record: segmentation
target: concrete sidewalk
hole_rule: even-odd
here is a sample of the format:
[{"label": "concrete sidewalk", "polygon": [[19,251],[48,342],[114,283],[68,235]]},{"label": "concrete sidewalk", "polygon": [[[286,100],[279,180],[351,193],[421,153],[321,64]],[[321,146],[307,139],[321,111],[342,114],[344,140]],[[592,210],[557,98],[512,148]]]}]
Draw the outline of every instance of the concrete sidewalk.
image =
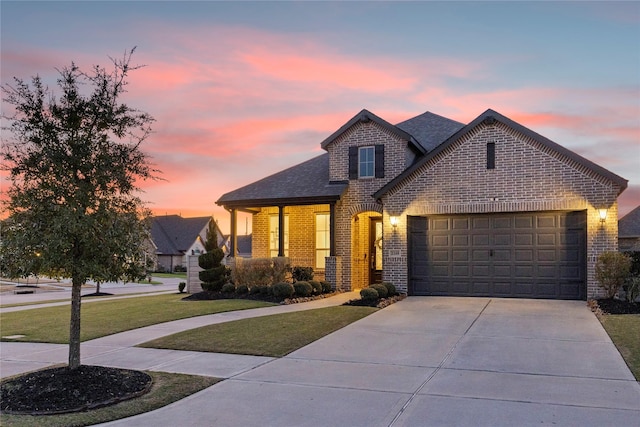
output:
[{"label": "concrete sidewalk", "polygon": [[348,326],[280,359],[267,360],[203,391],[156,411],[107,424],[111,426],[367,426],[536,426],[543,425],[588,426],[638,426],[640,421],[640,387],[596,318],[582,301],[554,301],[465,298],[411,297]]},{"label": "concrete sidewalk", "polygon": [[[289,305],[281,305],[200,316],[173,321],[136,329],[81,343],[81,359],[84,364],[201,375],[228,378],[255,367],[272,359],[263,357],[142,348],[134,347],[139,344],[161,337],[203,326],[248,318],[334,306],[358,297],[355,291],[309,302]],[[13,342],[3,342],[0,346],[0,378],[3,378],[68,362],[68,344],[52,344]],[[40,307],[50,304],[41,304]]]}]

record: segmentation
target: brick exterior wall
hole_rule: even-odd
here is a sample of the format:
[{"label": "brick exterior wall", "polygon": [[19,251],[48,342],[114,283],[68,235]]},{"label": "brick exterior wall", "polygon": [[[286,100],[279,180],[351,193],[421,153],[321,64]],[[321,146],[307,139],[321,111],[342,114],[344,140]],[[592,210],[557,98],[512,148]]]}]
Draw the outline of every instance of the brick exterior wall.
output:
[{"label": "brick exterior wall", "polygon": [[[603,295],[594,278],[594,265],[599,254],[608,250],[617,250],[617,198],[620,188],[613,183],[528,137],[518,133],[497,121],[494,125],[481,124],[463,138],[416,171],[405,181],[383,197],[385,242],[383,279],[393,283],[402,291],[407,291],[407,215],[419,216],[437,214],[511,212],[560,210],[587,211],[587,298]],[[489,141],[495,143],[496,169],[486,169],[486,145]],[[599,207],[608,207],[607,223],[600,223],[598,212]],[[389,216],[399,216],[399,224],[395,229],[389,224]]]},{"label": "brick exterior wall", "polygon": [[[413,158],[406,141],[371,121],[366,123],[357,123],[332,142],[327,148],[330,158],[330,180],[349,181],[349,187],[336,206],[336,255],[343,259],[341,280],[344,289],[348,290],[366,287],[368,279],[368,219],[370,215],[382,215],[382,206],[370,196],[405,169]],[[377,144],[384,145],[384,162],[385,174],[384,178],[349,179],[348,151],[350,146],[370,146]],[[367,261],[363,259],[367,252]]]},{"label": "brick exterior wall", "polygon": [[[314,267],[314,280],[325,280],[324,270],[315,269],[315,213],[329,213],[329,205],[310,205],[308,206],[287,206],[284,210],[285,215],[289,217],[289,257],[291,266],[307,266]],[[261,209],[259,213],[253,215],[252,224],[252,258],[266,258],[271,256],[269,244],[269,216],[278,214],[278,207],[267,207]]]}]

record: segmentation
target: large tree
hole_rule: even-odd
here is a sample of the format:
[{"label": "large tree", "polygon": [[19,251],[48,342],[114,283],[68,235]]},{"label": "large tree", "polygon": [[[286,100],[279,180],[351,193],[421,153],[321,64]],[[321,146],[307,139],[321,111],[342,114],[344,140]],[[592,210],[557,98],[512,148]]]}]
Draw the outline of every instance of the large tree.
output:
[{"label": "large tree", "polygon": [[2,86],[3,100],[13,108],[3,133],[3,168],[9,172],[11,183],[5,203],[7,219],[3,228],[1,245],[3,273],[14,277],[40,273],[63,278],[71,278],[72,288],[69,350],[69,369],[80,367],[80,329],[81,287],[89,278],[100,282],[134,277],[144,273],[150,213],[139,196],[139,183],[146,179],[154,178],[155,172],[140,145],[150,134],[153,117],[121,102],[130,72],[138,68],[130,65],[133,49],[119,59],[111,60],[113,67],[108,70],[96,65],[89,72],[84,72],[74,63],[58,71],[57,93],[49,89],[38,76],[31,78],[30,83],[18,78]]}]

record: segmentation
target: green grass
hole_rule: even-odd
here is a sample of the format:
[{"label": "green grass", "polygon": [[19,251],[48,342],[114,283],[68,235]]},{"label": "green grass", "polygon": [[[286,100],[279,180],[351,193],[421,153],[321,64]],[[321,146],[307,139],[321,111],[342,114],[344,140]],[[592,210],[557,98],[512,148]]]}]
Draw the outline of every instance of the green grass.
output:
[{"label": "green grass", "polygon": [[153,385],[150,392],[140,397],[114,405],[90,411],[70,414],[34,416],[26,415],[0,415],[0,426],[25,427],[37,426],[41,427],[72,426],[85,426],[97,424],[124,418],[154,410],[181,399],[219,382],[217,378],[155,372],[147,372],[153,379]]},{"label": "green grass", "polygon": [[152,279],[153,277],[158,278],[179,278],[186,279],[187,277],[187,273],[185,272],[178,272],[174,273],[151,273]]},{"label": "green grass", "polygon": [[337,306],[332,307],[252,318],[206,326],[168,336],[144,343],[141,347],[254,355],[276,357],[281,357],[378,310],[370,307]]},{"label": "green grass", "polygon": [[[174,320],[215,313],[270,306],[275,304],[256,301],[241,300],[183,301],[185,294],[165,294],[159,295],[104,301],[98,301],[81,305],[81,340],[84,341],[142,327]],[[0,314],[0,323],[2,327],[2,336],[25,335],[25,337],[11,340],[16,341],[58,343],[68,343],[70,312],[69,304],[64,306],[46,307]],[[3,342],[10,340],[2,338]]]},{"label": "green grass", "polygon": [[606,315],[600,316],[600,320],[608,334],[623,357],[636,379],[640,382],[640,315],[624,314],[626,315]]}]

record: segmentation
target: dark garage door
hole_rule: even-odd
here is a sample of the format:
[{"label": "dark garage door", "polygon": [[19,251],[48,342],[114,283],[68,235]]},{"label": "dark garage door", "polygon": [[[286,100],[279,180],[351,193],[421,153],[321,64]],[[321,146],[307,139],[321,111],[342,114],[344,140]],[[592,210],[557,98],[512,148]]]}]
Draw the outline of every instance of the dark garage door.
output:
[{"label": "dark garage door", "polygon": [[509,214],[443,215],[424,217],[409,217],[409,295],[483,296],[566,299],[586,299],[586,212],[540,212]]}]

